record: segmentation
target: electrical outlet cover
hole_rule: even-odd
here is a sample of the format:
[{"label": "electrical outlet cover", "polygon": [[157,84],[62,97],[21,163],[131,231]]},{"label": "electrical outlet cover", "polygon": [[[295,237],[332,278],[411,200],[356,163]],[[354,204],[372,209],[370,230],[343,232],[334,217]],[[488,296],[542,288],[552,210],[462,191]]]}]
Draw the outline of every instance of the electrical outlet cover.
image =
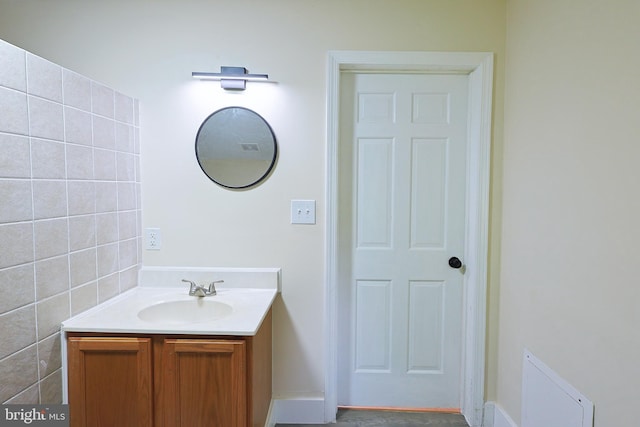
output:
[{"label": "electrical outlet cover", "polygon": [[160,250],[161,248],[162,242],[160,230],[159,228],[145,228],[145,249],[150,250]]}]

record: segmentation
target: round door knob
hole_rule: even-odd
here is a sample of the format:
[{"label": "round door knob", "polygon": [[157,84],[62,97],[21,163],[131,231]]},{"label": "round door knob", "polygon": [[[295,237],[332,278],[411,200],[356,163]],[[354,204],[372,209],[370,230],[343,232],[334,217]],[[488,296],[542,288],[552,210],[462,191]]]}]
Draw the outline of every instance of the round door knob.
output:
[{"label": "round door knob", "polygon": [[463,264],[462,263],[460,259],[456,257],[451,257],[448,261],[449,266],[452,268],[457,269],[461,268]]}]

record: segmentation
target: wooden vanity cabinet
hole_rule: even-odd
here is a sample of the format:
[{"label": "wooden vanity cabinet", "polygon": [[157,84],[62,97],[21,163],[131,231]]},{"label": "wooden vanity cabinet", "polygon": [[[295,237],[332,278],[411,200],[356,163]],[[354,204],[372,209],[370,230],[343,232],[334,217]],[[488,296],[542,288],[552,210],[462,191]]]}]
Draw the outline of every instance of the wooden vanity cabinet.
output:
[{"label": "wooden vanity cabinet", "polygon": [[71,426],[136,426],[145,427],[153,425],[152,355],[152,339],[148,337],[133,337],[71,336],[67,340],[68,363],[68,383]]},{"label": "wooden vanity cabinet", "polygon": [[70,426],[118,426],[191,427],[195,426],[234,427],[264,427],[271,400],[271,316],[270,311],[256,336],[235,337],[174,335],[98,335],[94,333],[67,333]]}]

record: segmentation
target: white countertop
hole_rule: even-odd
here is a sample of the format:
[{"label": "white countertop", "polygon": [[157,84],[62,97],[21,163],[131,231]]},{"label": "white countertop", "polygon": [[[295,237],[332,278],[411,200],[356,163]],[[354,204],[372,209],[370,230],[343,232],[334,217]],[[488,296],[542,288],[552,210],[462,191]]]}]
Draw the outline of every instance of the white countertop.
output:
[{"label": "white countertop", "polygon": [[[257,332],[280,290],[280,268],[236,268],[173,266],[169,267],[153,266],[145,266],[139,271],[138,286],[99,305],[62,322],[61,328],[63,338],[61,343],[63,403],[68,403],[68,377],[66,332],[74,332],[157,334],[221,335],[230,336],[254,336]],[[231,307],[231,314],[226,313],[229,307],[223,307],[224,316],[219,319],[179,323],[180,317],[184,311],[178,311],[179,315],[164,307],[154,307],[156,321],[146,321],[137,316],[144,308],[171,301],[175,301],[185,305],[188,311],[192,302],[195,310],[213,301],[225,304]],[[213,281],[225,280],[216,286],[217,295],[204,297],[188,296],[189,285],[182,282],[184,278],[206,286]]]},{"label": "white countertop", "polygon": [[[255,335],[278,293],[276,288],[227,288],[220,286],[215,296],[197,297],[188,295],[188,286],[180,287],[147,287],[141,286],[132,289],[108,301],[63,322],[61,331],[68,332],[141,333],[150,334],[195,334],[218,335],[251,336]],[[138,313],[145,307],[169,301],[193,301],[194,305],[198,303],[198,297],[207,301],[217,301],[231,306],[232,310],[231,314],[216,320],[182,323],[161,320],[147,321],[138,317]]]}]

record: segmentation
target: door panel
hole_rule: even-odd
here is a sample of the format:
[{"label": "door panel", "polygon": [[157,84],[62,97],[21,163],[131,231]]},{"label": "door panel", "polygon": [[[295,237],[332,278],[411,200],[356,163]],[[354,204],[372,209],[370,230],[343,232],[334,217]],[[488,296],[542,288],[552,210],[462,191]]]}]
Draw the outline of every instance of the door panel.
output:
[{"label": "door panel", "polygon": [[356,319],[355,368],[356,372],[370,372],[381,371],[388,372],[390,368],[390,318],[391,314],[390,297],[390,281],[369,281],[359,280],[356,284]]},{"label": "door panel", "polygon": [[247,391],[246,360],[246,345],[244,340],[186,339],[165,339],[162,352],[162,372],[165,379],[161,409],[164,414],[163,420],[165,426],[196,426],[203,420],[208,420],[211,426],[245,427],[247,423],[246,418]]},{"label": "door panel", "polygon": [[153,394],[151,342],[150,338],[98,337],[69,337],[68,345],[70,425],[75,427],[103,425],[141,427],[153,425]]},{"label": "door panel", "polygon": [[445,241],[445,220],[446,172],[447,140],[443,138],[422,138],[412,140],[411,191],[411,197],[410,201],[411,209],[411,220],[410,227],[411,237],[410,248],[443,248]]},{"label": "door panel", "polygon": [[393,245],[391,241],[392,231],[392,215],[393,167],[393,141],[389,139],[377,138],[379,139],[366,138],[358,141],[358,180],[360,184],[358,188],[357,213],[357,247],[389,248]]},{"label": "door panel", "polygon": [[407,356],[408,354],[407,373],[442,373],[444,330],[443,332],[444,321],[443,317],[444,311],[444,283],[436,281],[410,281],[409,288],[409,327]]},{"label": "door panel", "polygon": [[341,353],[339,357],[339,404],[353,406],[456,407],[460,405],[462,298],[462,271],[449,268],[447,260],[452,256],[462,257],[464,246],[466,172],[468,80],[465,75],[345,74],[342,79],[341,120],[339,155],[339,277],[339,316]]}]

